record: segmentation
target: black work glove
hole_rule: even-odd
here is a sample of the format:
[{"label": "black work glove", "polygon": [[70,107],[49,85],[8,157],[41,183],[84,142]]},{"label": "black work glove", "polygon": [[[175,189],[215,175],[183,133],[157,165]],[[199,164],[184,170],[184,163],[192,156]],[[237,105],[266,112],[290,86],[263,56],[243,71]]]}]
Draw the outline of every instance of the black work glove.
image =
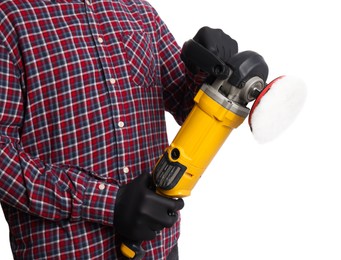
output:
[{"label": "black work glove", "polygon": [[114,224],[117,232],[125,239],[135,241],[152,240],[156,235],[156,231],[159,231],[166,227],[171,227],[178,220],[178,215],[176,212],[184,207],[184,202],[181,198],[177,200],[163,197],[157,194],[149,187],[152,179],[151,175],[146,172],[128,184],[119,189],[115,206],[115,219]]},{"label": "black work glove", "polygon": [[185,42],[182,49],[181,57],[188,69],[195,74],[199,72],[200,70],[206,72],[211,76],[219,78],[227,78],[228,74],[228,67],[226,65],[231,57],[238,52],[238,43],[228,35],[224,33],[221,29],[213,29],[207,26],[201,28],[197,33],[192,40]]},{"label": "black work glove", "polygon": [[193,39],[214,54],[219,58],[226,63],[232,56],[238,52],[238,43],[228,35],[224,33],[222,29],[213,29],[207,26],[201,28],[194,37]]}]

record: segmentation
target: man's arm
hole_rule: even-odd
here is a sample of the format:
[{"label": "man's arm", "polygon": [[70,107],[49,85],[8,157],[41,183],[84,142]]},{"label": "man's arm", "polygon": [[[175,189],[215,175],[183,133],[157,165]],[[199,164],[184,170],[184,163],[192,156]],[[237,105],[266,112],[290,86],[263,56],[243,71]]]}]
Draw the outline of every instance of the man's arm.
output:
[{"label": "man's arm", "polygon": [[0,43],[0,198],[1,202],[31,214],[55,221],[63,219],[69,219],[75,221],[83,219],[113,226],[114,206],[118,185],[114,183],[106,183],[98,178],[91,172],[75,166],[46,164],[38,158],[36,158],[25,152],[21,146],[20,133],[24,118],[24,96],[20,82],[20,71],[14,62],[7,47]]},{"label": "man's arm", "polygon": [[155,19],[157,26],[158,33],[157,31],[158,38],[157,45],[161,68],[161,81],[164,91],[164,101],[166,110],[172,114],[177,122],[181,125],[183,123],[194,104],[193,99],[199,88],[207,77],[207,73],[200,73],[194,74],[190,72],[180,58],[181,48],[177,43],[175,39],[168,29],[166,25],[156,13]]},{"label": "man's arm", "polygon": [[[181,49],[176,42],[173,36],[169,31],[167,27],[156,13],[156,23],[158,27],[158,33],[159,37],[158,44],[159,56],[161,60],[161,81],[164,88],[164,97],[166,110],[171,113],[179,124],[182,124],[191,110],[194,104],[193,100],[197,92],[206,79],[211,75],[209,73],[199,69],[193,70],[193,64],[183,63],[181,56]],[[214,29],[207,27],[202,27],[195,36],[194,39],[199,45],[213,53],[224,62],[228,62],[229,58],[238,52],[238,45],[236,41],[226,34],[220,29]]]}]

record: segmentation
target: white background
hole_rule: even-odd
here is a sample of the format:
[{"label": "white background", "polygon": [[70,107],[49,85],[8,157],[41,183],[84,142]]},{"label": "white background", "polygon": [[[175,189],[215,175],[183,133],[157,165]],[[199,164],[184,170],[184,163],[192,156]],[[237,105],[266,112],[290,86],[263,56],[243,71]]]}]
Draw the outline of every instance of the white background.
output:
[{"label": "white background", "polygon": [[[341,155],[340,148],[341,144],[340,107],[341,90],[340,79],[341,46],[340,33],[341,15],[337,0],[311,1],[289,0],[284,1],[248,0],[174,0],[170,1],[150,0],[168,26],[180,45],[185,41],[193,37],[199,28],[206,25],[222,29],[239,42],[239,51],[250,50],[258,52],[264,57],[270,69],[269,81],[283,74],[298,76],[304,80],[308,88],[308,97],[304,108],[292,126],[279,138],[268,144],[260,145],[254,139],[246,122],[232,133],[193,191],[192,196],[185,199],[186,206],[182,211],[182,233],[180,241],[180,260],[204,260],[208,259],[245,260],[259,259],[266,260],[279,260],[283,259],[298,260],[328,260],[341,259],[341,172],[340,167]],[[0,222],[1,231],[0,240],[1,259],[11,259],[6,223],[2,216]],[[170,142],[179,128],[171,117],[167,117]]]}]

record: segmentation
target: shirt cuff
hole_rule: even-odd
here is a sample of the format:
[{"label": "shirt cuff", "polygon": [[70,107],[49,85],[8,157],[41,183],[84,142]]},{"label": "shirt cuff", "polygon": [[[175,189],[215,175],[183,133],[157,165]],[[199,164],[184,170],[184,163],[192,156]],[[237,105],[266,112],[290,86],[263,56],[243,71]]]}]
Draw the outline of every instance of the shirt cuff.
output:
[{"label": "shirt cuff", "polygon": [[114,220],[114,212],[116,197],[119,187],[117,184],[107,183],[102,181],[94,180],[89,180],[88,184],[83,196],[82,213],[82,219],[103,224],[104,225],[113,226]]}]

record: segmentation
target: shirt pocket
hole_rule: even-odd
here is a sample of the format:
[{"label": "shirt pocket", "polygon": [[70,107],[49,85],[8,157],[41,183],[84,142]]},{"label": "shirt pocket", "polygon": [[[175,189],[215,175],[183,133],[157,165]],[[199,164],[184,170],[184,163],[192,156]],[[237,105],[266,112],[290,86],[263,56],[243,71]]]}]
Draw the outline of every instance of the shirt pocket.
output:
[{"label": "shirt pocket", "polygon": [[140,86],[149,87],[154,85],[156,65],[151,38],[151,36],[144,32],[136,33],[136,32],[131,34],[123,36],[125,50],[128,63],[128,73],[130,78],[136,85]]}]

